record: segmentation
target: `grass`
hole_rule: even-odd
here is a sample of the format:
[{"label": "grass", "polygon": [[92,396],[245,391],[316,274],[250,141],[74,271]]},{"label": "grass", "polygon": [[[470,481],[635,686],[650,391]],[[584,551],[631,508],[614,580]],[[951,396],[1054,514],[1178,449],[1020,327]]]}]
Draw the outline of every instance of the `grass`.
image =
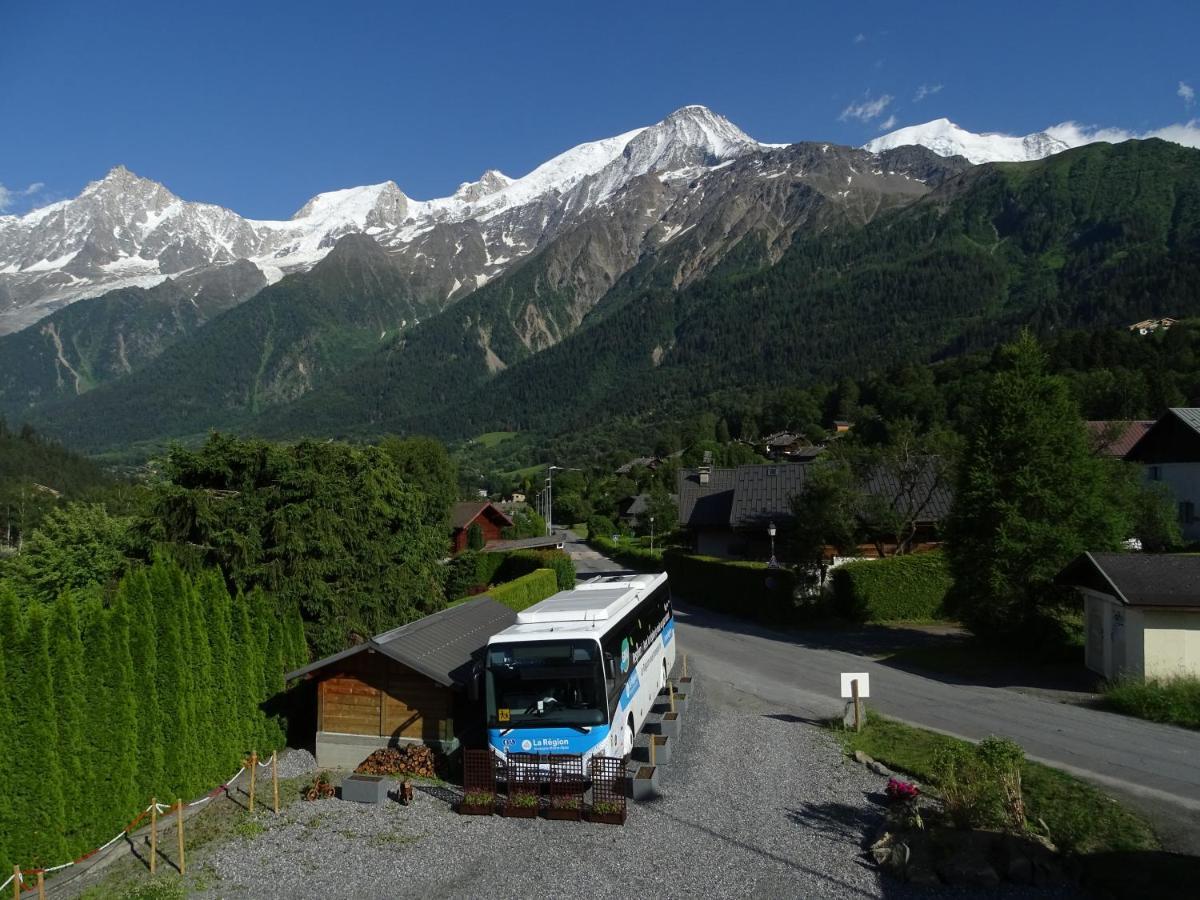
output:
[{"label": "grass", "polygon": [[472,439],[474,443],[479,444],[486,448],[491,449],[506,441],[517,437],[519,432],[496,431],[481,434]]},{"label": "grass", "polygon": [[570,530],[578,536],[580,540],[587,540],[589,532],[586,523],[576,523],[570,526]]},{"label": "grass", "polygon": [[1104,703],[1113,710],[1143,719],[1200,730],[1200,677],[1181,677],[1168,680],[1127,678],[1112,682],[1104,690]]},{"label": "grass", "polygon": [[[1156,850],[1159,844],[1149,823],[1088,783],[1048,766],[1026,760],[1021,769],[1023,790],[1028,818],[1031,823],[1045,822],[1051,840],[1063,850],[1079,854]],[[932,761],[940,748],[962,742],[957,739],[869,714],[867,725],[861,733],[838,731],[848,754],[860,750],[890,767],[937,788]]]}]

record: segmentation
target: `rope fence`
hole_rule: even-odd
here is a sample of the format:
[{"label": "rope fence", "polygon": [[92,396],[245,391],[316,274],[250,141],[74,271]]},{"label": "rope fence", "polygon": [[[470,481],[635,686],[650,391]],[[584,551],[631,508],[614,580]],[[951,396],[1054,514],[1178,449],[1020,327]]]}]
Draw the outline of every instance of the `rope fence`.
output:
[{"label": "rope fence", "polygon": [[[209,802],[223,793],[228,794],[230,788],[247,770],[248,766],[252,768],[272,767],[273,774],[276,761],[276,752],[265,762],[258,762],[256,752],[251,754],[251,759],[223,784],[219,785],[200,798],[185,805],[183,803],[168,805],[154,801],[138,814],[119,832],[107,842],[71,860],[52,867],[22,869],[14,865],[12,872],[0,885],[0,894],[13,885],[13,896],[18,897],[24,891],[34,889],[23,876],[37,876],[39,890],[44,876],[79,864],[104,851],[136,829],[140,822],[153,811],[158,814],[178,809],[197,807]],[[276,812],[278,812],[278,792],[276,787]]]}]

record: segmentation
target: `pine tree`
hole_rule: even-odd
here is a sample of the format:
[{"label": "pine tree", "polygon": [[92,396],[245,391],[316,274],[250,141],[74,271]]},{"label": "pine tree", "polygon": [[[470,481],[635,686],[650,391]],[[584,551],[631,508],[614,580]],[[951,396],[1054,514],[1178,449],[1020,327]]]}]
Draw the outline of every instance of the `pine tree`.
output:
[{"label": "pine tree", "polygon": [[[13,685],[9,678],[6,660],[16,653],[14,635],[4,627],[9,618],[9,612],[0,612],[0,759],[13,760],[15,752],[14,714],[12,692]],[[14,862],[14,848],[10,846],[17,823],[11,790],[0,791],[0,872],[5,871],[4,867]],[[15,625],[15,599],[8,593],[4,584],[0,582],[0,608],[11,610],[13,621],[9,626]]]},{"label": "pine tree", "polygon": [[[264,649],[264,700],[280,703],[285,687],[283,676],[285,669],[284,655],[287,631],[285,622],[278,616],[269,616],[270,626],[268,634],[268,641]],[[279,749],[286,744],[286,720],[277,713],[268,719],[267,749]]]},{"label": "pine tree", "polygon": [[262,685],[261,680],[263,667],[257,634],[251,622],[250,605],[246,595],[239,591],[233,600],[234,654],[240,714],[243,725],[242,733],[244,741],[243,752],[247,754],[261,745],[264,740],[263,717],[259,707],[262,697]]},{"label": "pine tree", "polygon": [[10,779],[19,800],[20,826],[16,833],[15,854],[24,865],[47,866],[56,865],[68,859],[68,849],[62,831],[66,810],[63,797],[63,774],[58,746],[57,716],[54,675],[50,657],[46,618],[41,606],[36,604],[29,608],[19,657],[14,732],[19,736],[13,757]]},{"label": "pine tree", "polygon": [[223,777],[225,766],[218,755],[217,722],[214,715],[213,693],[214,685],[213,662],[209,618],[197,584],[185,578],[184,594],[189,608],[189,624],[188,655],[192,662],[190,669],[192,680],[193,711],[195,726],[193,730],[198,759],[199,790]]},{"label": "pine tree", "polygon": [[85,779],[90,780],[92,766],[84,768],[85,756],[89,756],[85,724],[85,697],[84,650],[76,609],[76,598],[65,592],[59,595],[53,606],[49,627],[51,664],[54,677],[56,708],[57,747],[63,776],[63,797],[67,814],[64,824],[64,837],[72,855],[86,849],[84,835],[95,820],[93,805],[94,789]]},{"label": "pine tree", "polygon": [[127,614],[129,651],[131,656],[137,725],[138,773],[136,781],[139,797],[167,796],[162,790],[164,758],[161,705],[158,690],[157,615],[146,571],[140,568],[131,571],[122,581],[118,592]]}]

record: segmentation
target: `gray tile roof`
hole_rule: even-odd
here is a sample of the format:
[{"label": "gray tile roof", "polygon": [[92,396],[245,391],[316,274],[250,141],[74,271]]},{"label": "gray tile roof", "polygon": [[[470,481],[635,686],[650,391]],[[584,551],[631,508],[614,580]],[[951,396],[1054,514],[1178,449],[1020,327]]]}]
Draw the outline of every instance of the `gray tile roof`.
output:
[{"label": "gray tile roof", "polygon": [[516,612],[484,595],[381,634],[361,644],[315,662],[285,675],[286,680],[297,678],[357,653],[370,649],[381,653],[445,686],[466,683],[475,654],[484,648],[490,636],[516,623]]},{"label": "gray tile roof", "polygon": [[1084,553],[1069,564],[1055,579],[1059,584],[1089,588],[1113,595],[1126,605],[1152,607],[1200,607],[1200,555],[1124,553]]},{"label": "gray tile roof", "polygon": [[[781,525],[792,520],[792,501],[802,490],[813,465],[810,461],[744,465],[733,469],[713,469],[709,485],[699,485],[697,471],[682,471],[680,477],[680,522],[692,528],[724,526],[759,530],[772,520]],[[948,515],[954,495],[949,485],[936,483],[934,461],[930,460],[929,464],[916,484],[910,501],[902,497],[903,489],[894,474],[882,468],[873,470],[864,478],[863,487],[867,494],[890,501],[895,499],[907,515],[910,504],[917,508],[919,524],[939,523]]]},{"label": "gray tile roof", "polygon": [[698,470],[681,470],[678,477],[678,503],[680,523],[692,528],[719,527],[728,527],[733,496],[735,468],[711,468],[708,484],[701,484]]}]

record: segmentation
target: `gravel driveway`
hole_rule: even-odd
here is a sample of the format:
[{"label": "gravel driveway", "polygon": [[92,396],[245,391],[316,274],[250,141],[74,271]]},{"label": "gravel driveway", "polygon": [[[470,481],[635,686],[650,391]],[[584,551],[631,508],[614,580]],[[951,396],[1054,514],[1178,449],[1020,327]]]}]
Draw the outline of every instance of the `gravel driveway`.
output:
[{"label": "gravel driveway", "polygon": [[[334,897],[528,897],[532,895],[598,897],[846,897],[971,896],[964,892],[919,893],[879,876],[861,857],[863,837],[877,824],[883,779],[843,759],[833,738],[815,726],[769,709],[753,698],[701,679],[673,760],[660,771],[665,797],[649,804],[632,804],[626,826],[458,816],[450,808],[449,790],[418,785],[415,805],[406,808],[393,803],[375,807],[332,800],[293,804],[277,819],[265,817],[266,833],[206,848],[198,862],[210,876],[200,896],[270,898]],[[985,895],[1032,896],[1012,891]]]}]

